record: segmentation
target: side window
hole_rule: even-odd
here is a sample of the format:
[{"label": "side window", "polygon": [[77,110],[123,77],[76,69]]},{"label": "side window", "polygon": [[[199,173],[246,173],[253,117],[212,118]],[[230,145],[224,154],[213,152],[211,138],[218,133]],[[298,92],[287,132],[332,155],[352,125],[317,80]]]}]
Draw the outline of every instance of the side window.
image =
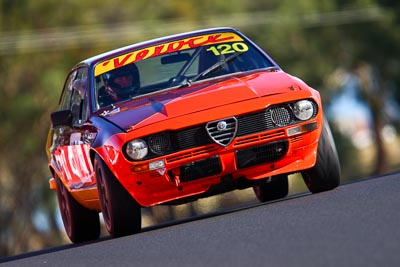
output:
[{"label": "side window", "polygon": [[71,100],[71,105],[70,109],[72,113],[72,124],[74,125],[83,123],[82,122],[82,107],[83,101],[80,96],[79,92],[77,90],[73,89],[72,91]]},{"label": "side window", "polygon": [[87,119],[89,115],[88,94],[88,89],[87,68],[79,68],[70,73],[66,81],[64,88],[62,97],[60,101],[59,110],[71,110],[72,114],[73,125],[80,124],[84,123]]},{"label": "side window", "polygon": [[61,98],[59,106],[59,110],[65,110],[70,109],[70,104],[72,93],[72,85],[77,75],[77,70],[71,72],[68,77],[66,81],[63,89],[63,93]]}]

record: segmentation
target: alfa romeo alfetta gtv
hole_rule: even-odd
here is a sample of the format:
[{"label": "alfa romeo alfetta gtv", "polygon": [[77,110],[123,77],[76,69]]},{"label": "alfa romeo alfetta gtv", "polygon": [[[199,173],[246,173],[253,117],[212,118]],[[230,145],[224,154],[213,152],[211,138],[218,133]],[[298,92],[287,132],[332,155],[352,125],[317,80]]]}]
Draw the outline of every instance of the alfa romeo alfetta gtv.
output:
[{"label": "alfa romeo alfetta gtv", "polygon": [[288,174],[300,173],[312,193],[334,189],[340,183],[340,165],[329,127],[324,117],[319,93],[301,80],[284,72],[262,49],[237,30],[230,28],[214,28],[165,37],[121,48],[84,60],[71,69],[66,79],[57,111],[51,113],[51,128],[48,136],[47,149],[51,174],[50,187],[57,192],[60,209],[66,231],[72,242],[81,242],[98,238],[100,231],[99,212],[103,216],[105,226],[113,238],[139,232],[141,228],[141,208],[162,204],[175,205],[234,190],[252,187],[257,198],[262,202],[285,197],[288,193]]}]

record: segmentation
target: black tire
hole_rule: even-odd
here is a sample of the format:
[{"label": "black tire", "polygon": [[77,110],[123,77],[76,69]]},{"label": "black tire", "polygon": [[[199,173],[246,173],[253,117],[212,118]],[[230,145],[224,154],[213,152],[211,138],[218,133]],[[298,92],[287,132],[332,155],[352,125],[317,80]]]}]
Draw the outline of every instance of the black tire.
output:
[{"label": "black tire", "polygon": [[340,177],[341,175],[339,158],[336,150],[335,143],[328,123],[325,119],[324,123],[320,138],[318,143],[317,158],[315,166],[307,170],[301,172],[305,183],[309,190],[313,193],[317,193],[325,191],[331,190],[339,186],[340,182]]},{"label": "black tire", "polygon": [[74,199],[70,193],[65,187],[58,176],[55,174],[57,196],[60,211],[65,229],[68,236],[73,243],[79,243],[94,240],[99,238],[100,232],[100,226],[99,215],[97,211],[87,209],[80,204]]},{"label": "black tire", "polygon": [[96,154],[94,161],[94,168],[96,175],[98,189],[101,208],[105,225],[107,230],[112,237],[119,237],[134,234],[140,232],[141,228],[141,207],[125,189],[111,172],[101,158]]},{"label": "black tire", "polygon": [[260,202],[265,202],[280,199],[286,197],[288,194],[289,187],[288,184],[288,175],[284,174],[286,175],[281,175],[273,176],[270,180],[266,179],[261,181],[253,186],[253,189],[255,194],[257,198]]}]

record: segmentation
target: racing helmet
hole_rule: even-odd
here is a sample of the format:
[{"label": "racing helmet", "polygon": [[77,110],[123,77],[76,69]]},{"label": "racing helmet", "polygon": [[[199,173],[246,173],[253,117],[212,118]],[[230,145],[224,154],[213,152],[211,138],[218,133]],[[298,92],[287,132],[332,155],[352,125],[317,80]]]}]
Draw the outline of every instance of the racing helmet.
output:
[{"label": "racing helmet", "polygon": [[[128,96],[131,94],[140,87],[140,81],[138,69],[136,65],[134,64],[131,64],[124,66],[107,73],[103,75],[103,79],[105,86],[109,87],[118,97],[123,98]],[[119,77],[126,76],[128,76],[131,75],[133,79],[132,78],[132,83],[130,86],[126,87],[122,87],[118,84],[114,82],[115,79]]]}]

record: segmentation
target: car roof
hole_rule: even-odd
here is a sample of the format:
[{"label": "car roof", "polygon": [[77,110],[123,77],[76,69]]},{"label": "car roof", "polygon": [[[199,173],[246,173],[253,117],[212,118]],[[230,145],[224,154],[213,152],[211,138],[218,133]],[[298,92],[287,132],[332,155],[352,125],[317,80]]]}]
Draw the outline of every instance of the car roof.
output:
[{"label": "car roof", "polygon": [[77,64],[77,66],[81,65],[85,65],[92,66],[103,60],[109,59],[121,54],[128,53],[129,51],[136,50],[149,46],[160,44],[167,42],[186,38],[190,36],[193,36],[218,32],[234,32],[240,35],[243,35],[239,31],[233,28],[229,27],[220,27],[216,28],[211,28],[193,31],[177,34],[162,37],[153,39],[146,41],[133,44],[103,53],[84,60]]}]

